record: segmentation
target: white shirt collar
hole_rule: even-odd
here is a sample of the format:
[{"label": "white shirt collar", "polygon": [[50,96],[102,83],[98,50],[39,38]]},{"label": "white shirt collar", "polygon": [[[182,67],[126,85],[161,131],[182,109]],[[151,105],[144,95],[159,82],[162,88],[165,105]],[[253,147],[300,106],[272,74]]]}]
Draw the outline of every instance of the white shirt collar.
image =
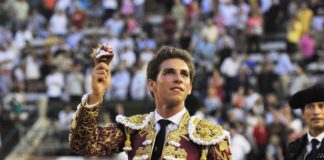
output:
[{"label": "white shirt collar", "polygon": [[161,119],[166,119],[171,121],[172,123],[177,125],[178,127],[180,124],[181,120],[183,116],[186,112],[187,111],[185,107],[183,107],[183,109],[181,111],[174,115],[168,118],[166,118],[162,117],[155,109],[154,125],[155,124]]},{"label": "white shirt collar", "polygon": [[311,144],[311,140],[315,138],[316,139],[320,142],[322,142],[322,141],[324,137],[324,132],[323,132],[317,136],[315,137],[311,136],[309,132],[307,134],[309,144],[310,142]]}]

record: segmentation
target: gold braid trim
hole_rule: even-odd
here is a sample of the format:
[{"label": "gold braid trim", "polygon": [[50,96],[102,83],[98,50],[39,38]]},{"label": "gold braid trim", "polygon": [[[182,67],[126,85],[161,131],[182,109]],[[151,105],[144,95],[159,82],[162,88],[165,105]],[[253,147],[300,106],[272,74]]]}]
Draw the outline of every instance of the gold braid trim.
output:
[{"label": "gold braid trim", "polygon": [[230,135],[228,131],[224,130],[221,126],[217,125],[214,124],[209,121],[204,119],[200,119],[196,117],[191,117],[191,118],[189,122],[189,138],[194,142],[200,145],[214,145],[220,142],[224,139],[226,138],[230,139]]},{"label": "gold braid trim", "polygon": [[122,124],[126,127],[130,128],[134,130],[139,130],[144,128],[150,122],[152,115],[153,117],[154,112],[149,113],[151,114],[147,114],[135,115],[130,117],[126,117],[122,115],[118,115],[116,118],[116,120],[117,122]]}]

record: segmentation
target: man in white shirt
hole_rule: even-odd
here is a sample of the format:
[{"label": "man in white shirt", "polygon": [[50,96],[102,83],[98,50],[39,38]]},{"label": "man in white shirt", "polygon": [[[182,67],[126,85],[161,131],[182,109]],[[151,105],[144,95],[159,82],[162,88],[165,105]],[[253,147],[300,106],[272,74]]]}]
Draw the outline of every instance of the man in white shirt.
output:
[{"label": "man in white shirt", "polygon": [[308,88],[300,91],[294,94],[291,98],[289,102],[290,106],[295,109],[301,108],[302,110],[303,118],[305,121],[309,130],[306,134],[294,141],[289,144],[287,151],[285,155],[285,160],[320,160],[324,159],[324,146],[322,142],[324,137],[324,83],[320,83]]},{"label": "man in white shirt", "polygon": [[[188,159],[192,160],[201,159],[231,159],[231,155],[229,145],[229,132],[223,130],[221,126],[215,125],[206,120],[190,116],[184,105],[185,100],[192,90],[192,82],[195,70],[192,58],[189,53],[181,49],[166,46],[161,48],[153,59],[149,63],[147,69],[147,85],[154,99],[156,107],[154,112],[127,117],[120,115],[116,117],[117,124],[108,124],[107,127],[98,127],[96,120],[106,90],[112,84],[111,80],[109,63],[112,57],[112,47],[104,45],[103,47],[110,56],[107,62],[96,61],[92,76],[92,93],[85,96],[79,105],[72,124],[72,129],[70,133],[69,140],[72,150],[77,153],[87,155],[109,155],[113,153],[117,153],[123,150],[127,152],[129,159],[150,159],[154,160],[161,159]],[[96,51],[93,53],[101,53]]]}]

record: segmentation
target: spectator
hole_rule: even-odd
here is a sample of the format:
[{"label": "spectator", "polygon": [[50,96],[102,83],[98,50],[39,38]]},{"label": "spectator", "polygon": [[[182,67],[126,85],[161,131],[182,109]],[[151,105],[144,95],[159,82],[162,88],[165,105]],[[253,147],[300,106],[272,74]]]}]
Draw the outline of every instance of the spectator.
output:
[{"label": "spectator", "polygon": [[308,87],[309,87],[309,82],[311,81],[307,74],[305,73],[303,68],[300,66],[296,66],[295,69],[295,73],[292,77],[291,83],[290,86],[290,96],[296,93],[297,91],[302,90]]},{"label": "spectator", "polygon": [[316,15],[314,15],[312,23],[312,27],[315,32],[323,32],[324,30],[324,8],[320,8],[318,11],[318,14]]},{"label": "spectator", "polygon": [[40,2],[41,6],[41,12],[46,18],[48,20],[51,18],[54,12],[56,4],[56,0],[42,0],[41,4]]},{"label": "spectator", "polygon": [[305,63],[306,64],[310,61],[312,61],[315,55],[315,36],[313,32],[309,32],[311,33],[305,34],[303,35],[299,42],[299,47],[300,49],[302,54],[303,60]]},{"label": "spectator", "polygon": [[12,18],[16,19],[14,21],[16,28],[14,29],[18,29],[21,28],[24,24],[25,26],[27,19],[28,21],[28,17],[29,9],[30,9],[27,0],[17,0],[13,2],[13,6],[12,7],[14,14],[14,16]]},{"label": "spectator", "polygon": [[4,44],[8,41],[12,41],[13,39],[13,34],[10,30],[9,27],[5,26],[1,26],[0,24],[0,44]]},{"label": "spectator", "polygon": [[122,33],[119,44],[120,48],[124,48],[126,47],[130,49],[128,50],[132,50],[135,51],[134,43],[135,43],[133,38],[132,38],[125,32],[123,33]]},{"label": "spectator", "polygon": [[14,40],[15,47],[18,47],[16,48],[21,49],[25,47],[26,45],[26,43],[31,42],[29,41],[33,40],[33,36],[31,31],[28,28],[26,24],[25,24],[23,25],[22,25],[20,29],[16,32]]},{"label": "spectator", "polygon": [[276,89],[277,83],[279,77],[273,70],[273,66],[272,62],[269,61],[265,59],[265,61],[261,66],[261,70],[259,74],[258,72],[257,79],[258,88],[259,90],[263,97],[271,93],[274,93]]},{"label": "spectator", "polygon": [[282,97],[287,97],[289,93],[289,84],[291,79],[290,75],[291,75],[294,69],[294,67],[291,61],[289,56],[285,53],[281,52],[279,52],[279,56],[277,62],[277,63],[274,69],[275,73],[279,75],[279,79],[281,91],[280,92]]},{"label": "spectator", "polygon": [[232,98],[231,102],[235,108],[236,107],[242,109],[244,109],[246,105],[246,102],[244,94],[245,91],[243,86],[239,86],[241,87],[238,87],[237,91],[234,92]]},{"label": "spectator", "polygon": [[128,93],[128,89],[130,82],[130,74],[128,70],[126,68],[126,62],[122,60],[118,67],[118,69],[114,75],[112,77],[112,84],[111,88],[112,92],[112,98],[118,100],[127,100]]},{"label": "spectator", "polygon": [[203,0],[199,3],[201,4],[201,9],[200,9],[202,13],[208,17],[209,16],[210,16],[215,9],[216,3],[214,0]]},{"label": "spectator", "polygon": [[146,47],[145,47],[143,51],[140,53],[140,57],[139,58],[140,62],[142,62],[144,66],[147,66],[148,62],[153,58],[154,54],[150,48]]},{"label": "spectator", "polygon": [[85,35],[84,34],[81,30],[79,30],[75,27],[71,26],[68,35],[67,33],[66,42],[68,46],[68,48],[69,48],[73,51],[77,51],[79,47],[80,41],[81,43],[82,37],[83,39]]},{"label": "spectator", "polygon": [[[71,67],[71,72],[67,74],[66,79],[66,83],[65,92],[68,96],[72,106],[77,106],[82,96],[85,92],[84,91],[83,85],[84,83],[84,76],[82,72],[81,71],[81,65],[76,62],[75,61],[73,67]],[[76,109],[75,107],[74,109]]]},{"label": "spectator", "polygon": [[58,118],[57,117],[57,114],[61,106],[57,106],[61,104],[58,104],[58,102],[60,102],[63,95],[63,89],[65,84],[64,81],[64,77],[62,72],[58,70],[59,69],[55,66],[53,66],[49,75],[47,76],[45,80],[45,84],[47,89],[48,105],[48,114],[49,118],[54,119]]},{"label": "spectator", "polygon": [[248,48],[248,52],[250,53],[260,52],[261,50],[260,46],[261,41],[261,37],[263,33],[263,20],[262,16],[259,12],[255,11],[252,11],[252,15],[248,18],[247,25],[247,32]]},{"label": "spectator", "polygon": [[25,65],[25,76],[27,88],[26,88],[28,92],[33,92],[37,91],[38,86],[37,85],[38,80],[41,78],[40,67],[40,62],[39,62],[36,54],[34,49],[30,49],[26,48],[26,49],[28,53],[26,54],[28,54],[26,58]]},{"label": "spectator", "polygon": [[244,109],[249,110],[253,109],[254,106],[255,108],[255,105],[257,102],[261,97],[259,94],[260,93],[257,93],[253,87],[249,87],[247,91],[247,95],[245,97],[245,102],[246,108]]},{"label": "spectator", "polygon": [[144,48],[147,47],[151,49],[151,50],[155,50],[157,46],[157,45],[154,39],[150,38],[145,34],[143,33],[144,34],[140,35],[140,39],[137,42],[137,48],[141,51],[143,51]]},{"label": "spectator", "polygon": [[71,22],[70,23],[72,24],[69,24],[73,27],[74,27],[79,30],[84,28],[84,27],[86,20],[86,16],[87,16],[85,11],[83,10],[81,9],[83,8],[77,7],[76,6],[76,10],[70,15],[71,19],[70,18]]},{"label": "spectator", "polygon": [[199,39],[195,49],[198,55],[200,60],[202,61],[206,61],[213,62],[213,60],[215,56],[216,48],[213,42],[208,40],[207,36],[204,36],[206,37],[202,37],[200,40]]},{"label": "spectator", "polygon": [[169,14],[167,15],[166,15],[162,23],[162,28],[165,35],[165,39],[164,43],[167,45],[173,45],[175,42],[175,35],[177,31],[177,22],[175,18],[170,14]]},{"label": "spectator", "polygon": [[134,52],[135,51],[130,50],[128,47],[124,47],[120,54],[120,61],[125,61],[126,63],[126,67],[129,69],[134,65],[136,60],[136,56]]},{"label": "spectator", "polygon": [[290,20],[288,24],[287,35],[287,42],[286,47],[287,45],[286,51],[287,49],[288,54],[292,54],[296,53],[297,49],[298,49],[297,46],[299,45],[297,45],[302,35],[303,30],[302,25],[299,19],[295,16]]},{"label": "spectator", "polygon": [[280,140],[277,135],[272,135],[270,138],[270,144],[267,145],[266,150],[266,156],[267,160],[283,160],[284,156],[283,158],[283,149],[281,145],[280,144]]},{"label": "spectator", "polygon": [[14,65],[14,61],[16,58],[15,54],[11,51],[10,52],[9,47],[4,44],[0,44],[0,67],[1,83],[2,93],[5,94],[9,93],[12,84],[11,77],[12,72]]},{"label": "spectator", "polygon": [[28,19],[28,27],[31,32],[32,32],[34,37],[37,38],[43,38],[47,37],[49,33],[48,32],[46,28],[46,25],[47,21],[45,17],[41,14],[39,13],[37,9],[35,9],[31,11],[31,14]]},{"label": "spectator", "polygon": [[133,14],[134,10],[134,5],[132,1],[130,0],[122,0],[121,9],[121,14],[124,16],[129,16]]},{"label": "spectator", "polygon": [[246,50],[245,44],[246,42],[245,36],[246,26],[248,18],[248,17],[247,13],[245,13],[242,7],[240,7],[237,14],[236,19],[237,23],[236,24],[236,35],[234,39],[235,39],[235,44],[239,44],[240,45],[236,45],[238,51],[241,52],[245,52]]},{"label": "spectator", "polygon": [[145,10],[144,11],[145,7],[145,0],[135,0],[133,1],[134,7],[134,16],[137,22],[141,24],[142,22]]},{"label": "spectator", "polygon": [[66,11],[69,5],[70,7],[71,4],[71,0],[56,0],[55,10],[62,10]]},{"label": "spectator", "polygon": [[[139,63],[139,64],[135,66],[135,70],[130,84],[130,93],[132,100],[144,100],[146,97],[147,92],[146,83],[146,77],[144,69],[144,65],[143,63]],[[146,66],[145,67],[146,69]]]},{"label": "spectator", "polygon": [[74,115],[74,111],[72,109],[71,103],[70,105],[69,103],[65,105],[64,109],[59,111],[58,115],[60,135],[60,141],[66,143],[68,142],[68,136],[69,132],[72,122]]},{"label": "spectator", "polygon": [[51,18],[50,17],[49,24],[49,31],[58,36],[63,36],[67,34],[68,28],[68,20],[64,10],[57,10]]},{"label": "spectator", "polygon": [[268,142],[269,133],[266,128],[264,120],[261,118],[259,118],[258,123],[255,127],[253,131],[253,135],[254,139],[255,148],[254,148],[257,154],[257,159],[265,159],[266,157],[266,149]]},{"label": "spectator", "polygon": [[231,136],[231,141],[230,146],[233,157],[232,156],[233,160],[245,160],[247,156],[247,155],[251,150],[251,146],[250,144],[244,136],[240,133],[238,131],[234,125],[230,130]]},{"label": "spectator", "polygon": [[234,5],[232,1],[227,1],[224,3],[220,3],[219,7],[220,13],[224,18],[224,24],[228,33],[232,36],[235,34],[235,30],[236,18],[235,18],[238,12],[238,7]]},{"label": "spectator", "polygon": [[126,16],[125,19],[125,24],[126,32],[130,35],[134,35],[139,34],[140,30],[138,22],[131,16]]},{"label": "spectator", "polygon": [[118,38],[124,30],[125,26],[125,23],[123,19],[122,20],[118,12],[116,12],[115,14],[114,12],[113,18],[107,19],[107,21],[105,21],[104,26],[107,27],[110,31],[111,36],[116,37],[114,38]]},{"label": "spectator", "polygon": [[118,1],[116,0],[103,0],[102,4],[103,4],[104,13],[103,17],[102,22],[104,22],[108,19],[112,17],[115,12],[118,8]]},{"label": "spectator", "polygon": [[185,21],[186,11],[185,7],[181,2],[181,0],[176,0],[175,3],[175,4],[172,8],[172,16],[176,19],[179,32],[180,31],[181,31],[184,26]]},{"label": "spectator", "polygon": [[59,49],[56,54],[56,55],[53,60],[53,64],[59,67],[57,68],[65,74],[68,73],[71,68],[73,64],[73,61],[71,53],[69,50],[63,50]]},{"label": "spectator", "polygon": [[309,33],[310,28],[313,16],[313,12],[312,10],[308,8],[307,3],[308,2],[302,2],[300,7],[297,11],[297,16],[301,23],[302,27],[302,34],[306,34]]},{"label": "spectator", "polygon": [[209,77],[208,82],[208,88],[213,89],[214,89],[217,95],[217,97],[219,97],[223,102],[223,91],[224,93],[223,88],[224,81],[223,77],[222,77],[217,69],[215,69],[212,71],[212,75]]},{"label": "spectator", "polygon": [[239,69],[241,65],[241,62],[237,54],[238,53],[233,52],[231,55],[231,57],[227,57],[221,65],[220,71],[225,77],[225,97],[225,101],[227,102],[231,100],[231,94],[236,90],[237,84],[235,80],[235,79],[238,75]]},{"label": "spectator", "polygon": [[204,100],[204,105],[206,108],[206,113],[208,114],[215,110],[218,110],[222,107],[222,103],[220,97],[217,96],[217,94],[216,90],[212,89],[213,88],[208,88],[208,92],[207,96]]},{"label": "spectator", "polygon": [[203,27],[201,33],[201,37],[206,37],[208,42],[213,43],[215,43],[217,40],[219,32],[218,31],[217,27],[214,23],[212,19],[208,19],[207,21],[207,25]]}]

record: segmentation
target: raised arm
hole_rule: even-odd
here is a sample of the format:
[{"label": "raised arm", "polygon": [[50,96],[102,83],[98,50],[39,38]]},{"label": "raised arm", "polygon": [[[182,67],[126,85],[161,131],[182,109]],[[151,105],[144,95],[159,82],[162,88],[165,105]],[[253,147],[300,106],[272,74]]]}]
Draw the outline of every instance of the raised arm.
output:
[{"label": "raised arm", "polygon": [[79,105],[73,121],[71,130],[69,136],[69,142],[72,150],[77,153],[85,155],[107,155],[121,151],[125,138],[122,129],[115,124],[110,124],[106,127],[98,127],[96,122],[106,89],[111,85],[111,77],[109,64],[113,56],[113,52],[111,46],[107,45],[103,45],[96,49],[95,49],[91,55],[95,63],[95,66],[92,73],[92,92],[83,98],[81,103]]}]

